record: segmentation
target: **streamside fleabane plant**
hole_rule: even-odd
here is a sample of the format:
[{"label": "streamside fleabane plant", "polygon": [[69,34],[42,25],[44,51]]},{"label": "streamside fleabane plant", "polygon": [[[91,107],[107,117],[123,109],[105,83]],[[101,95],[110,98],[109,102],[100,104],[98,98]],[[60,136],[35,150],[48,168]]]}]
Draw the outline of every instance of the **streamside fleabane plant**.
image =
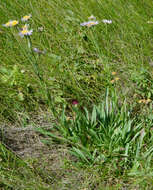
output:
[{"label": "streamside fleabane plant", "polygon": [[28,29],[28,25],[26,25],[28,24],[24,25],[19,33],[20,37],[24,38],[22,37],[26,36],[30,36],[32,34],[33,30],[32,29],[30,30]]},{"label": "streamside fleabane plant", "polygon": [[21,21],[25,22],[26,21],[30,19],[31,18],[31,14],[27,15],[26,15],[21,18]]},{"label": "streamside fleabane plant", "polygon": [[97,21],[91,21],[93,20],[90,21],[81,23],[81,24],[79,25],[84,26],[90,27],[98,24],[100,23]]},{"label": "streamside fleabane plant", "polygon": [[2,25],[5,27],[11,27],[16,26],[19,22],[16,20],[11,20],[6,23]]}]

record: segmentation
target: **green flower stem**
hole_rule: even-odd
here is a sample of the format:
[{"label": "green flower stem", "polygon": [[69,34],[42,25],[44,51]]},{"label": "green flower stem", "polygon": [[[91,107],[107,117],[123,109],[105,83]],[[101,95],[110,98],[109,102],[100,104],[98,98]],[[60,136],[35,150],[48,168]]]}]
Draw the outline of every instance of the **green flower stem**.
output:
[{"label": "green flower stem", "polygon": [[48,89],[45,81],[43,77],[40,72],[40,69],[38,63],[38,58],[36,57],[34,52],[32,48],[33,46],[32,47],[32,42],[30,36],[27,36],[28,44],[29,50],[30,48],[31,53],[34,58],[35,61],[33,63],[33,59],[31,62],[34,69],[35,74],[36,74],[39,79],[41,85],[45,91],[45,95],[46,94],[49,106],[50,107],[53,114],[57,119],[58,114],[57,113],[57,112],[54,107],[53,100],[53,96],[52,98]]}]

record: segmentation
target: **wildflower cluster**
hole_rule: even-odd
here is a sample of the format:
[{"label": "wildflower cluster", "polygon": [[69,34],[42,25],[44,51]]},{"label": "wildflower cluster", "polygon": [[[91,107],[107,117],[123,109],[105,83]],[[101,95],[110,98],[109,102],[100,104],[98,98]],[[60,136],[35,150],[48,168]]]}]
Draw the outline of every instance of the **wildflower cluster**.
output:
[{"label": "wildflower cluster", "polygon": [[[88,18],[89,21],[81,23],[81,24],[79,25],[84,26],[90,27],[96,25],[100,23],[99,21],[96,21],[96,17],[92,15],[89,17]],[[111,24],[112,22],[112,20],[103,19],[102,22],[106,24]]]},{"label": "wildflower cluster", "polygon": [[[26,25],[22,26],[20,31],[19,34],[20,37],[28,36],[32,34],[33,30],[31,29],[30,31],[28,28],[28,24],[24,24]],[[19,21],[17,20],[11,20],[6,23],[1,25],[3,25],[5,27],[13,27],[19,24]],[[26,15],[23,17],[21,19],[22,22],[28,21],[31,17],[31,14],[27,15]]]}]

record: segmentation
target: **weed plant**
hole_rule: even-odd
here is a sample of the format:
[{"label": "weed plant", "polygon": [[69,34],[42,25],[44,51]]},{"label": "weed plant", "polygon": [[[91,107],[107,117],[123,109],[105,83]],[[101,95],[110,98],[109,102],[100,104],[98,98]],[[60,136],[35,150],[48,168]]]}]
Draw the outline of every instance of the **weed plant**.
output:
[{"label": "weed plant", "polygon": [[[152,153],[153,149],[152,142],[152,133],[151,126],[152,128],[151,120],[146,129],[144,123],[136,118],[132,118],[132,110],[126,103],[119,105],[117,97],[115,94],[111,97],[108,96],[108,89],[105,101],[98,105],[99,106],[94,105],[91,114],[85,107],[83,111],[77,107],[73,107],[72,117],[68,117],[64,109],[59,124],[55,128],[58,130],[63,138],[58,137],[51,133],[52,134],[46,133],[57,140],[66,142],[72,146],[71,152],[84,163],[89,164],[103,164],[109,162],[119,164],[121,169],[128,169],[134,167],[135,163],[139,163],[140,160],[144,160],[149,157],[151,162]],[[146,140],[152,143],[145,143],[145,139]]]},{"label": "weed plant", "polygon": [[43,181],[38,172],[32,168],[32,165],[30,165],[17,156],[11,151],[7,149],[4,145],[0,143],[0,164],[1,162],[0,169],[0,188],[5,190],[14,189],[22,189],[20,188],[27,189],[47,189],[47,184]]},{"label": "weed plant", "polygon": [[85,108],[80,109],[79,105],[75,104],[72,108],[72,113],[71,117],[65,109],[64,109],[58,125],[57,125],[49,132],[42,129],[37,129],[41,133],[48,136],[57,143],[66,143],[71,153],[76,158],[73,164],[76,167],[91,168],[98,171],[102,177],[113,176],[113,178],[119,178],[121,175],[128,179],[128,177],[133,177],[139,181],[137,182],[132,182],[140,185],[139,188],[149,189],[148,184],[152,184],[152,172],[153,140],[153,136],[152,125],[153,121],[151,117],[147,119],[139,117],[133,117],[133,107],[125,102],[121,103],[114,91],[111,92],[107,89],[105,100],[101,103],[93,106],[92,111]]}]

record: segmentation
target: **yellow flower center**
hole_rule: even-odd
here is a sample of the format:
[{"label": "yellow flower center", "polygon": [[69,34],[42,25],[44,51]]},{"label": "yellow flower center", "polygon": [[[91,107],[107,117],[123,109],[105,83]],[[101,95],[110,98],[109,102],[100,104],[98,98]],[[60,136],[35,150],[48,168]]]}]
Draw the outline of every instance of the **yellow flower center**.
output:
[{"label": "yellow flower center", "polygon": [[11,26],[14,26],[18,24],[18,22],[19,21],[15,20],[11,22]]},{"label": "yellow flower center", "polygon": [[24,35],[28,33],[28,30],[26,29],[24,29],[20,32]]},{"label": "yellow flower center", "polygon": [[91,23],[87,24],[88,28],[89,27],[93,25],[95,25],[95,22],[89,22]]},{"label": "yellow flower center", "polygon": [[28,20],[30,17],[30,15],[27,15],[23,17],[23,20]]}]

